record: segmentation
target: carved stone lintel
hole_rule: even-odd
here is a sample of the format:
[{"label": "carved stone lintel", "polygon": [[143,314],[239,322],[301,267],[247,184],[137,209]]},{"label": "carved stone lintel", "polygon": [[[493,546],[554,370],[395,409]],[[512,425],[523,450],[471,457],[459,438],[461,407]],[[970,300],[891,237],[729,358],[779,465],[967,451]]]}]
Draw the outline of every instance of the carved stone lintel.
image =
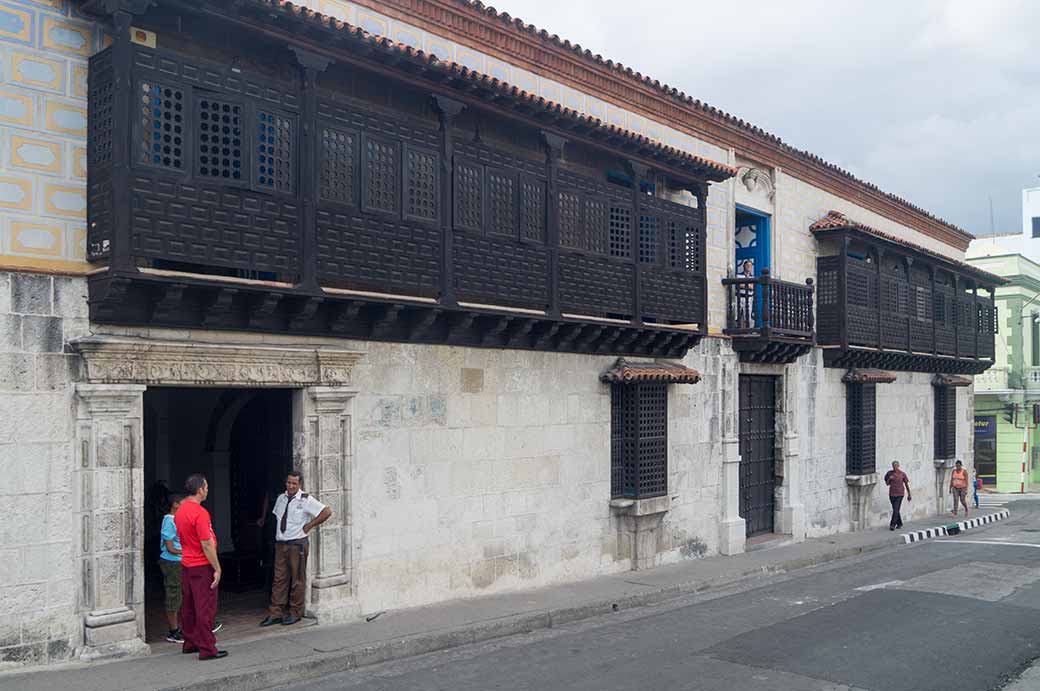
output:
[{"label": "carved stone lintel", "polygon": [[153,341],[104,337],[87,337],[73,341],[72,345],[84,358],[87,381],[93,384],[118,384],[254,386],[287,386],[342,385],[350,382],[354,365],[363,356],[362,352],[330,349],[208,344],[178,341]]}]

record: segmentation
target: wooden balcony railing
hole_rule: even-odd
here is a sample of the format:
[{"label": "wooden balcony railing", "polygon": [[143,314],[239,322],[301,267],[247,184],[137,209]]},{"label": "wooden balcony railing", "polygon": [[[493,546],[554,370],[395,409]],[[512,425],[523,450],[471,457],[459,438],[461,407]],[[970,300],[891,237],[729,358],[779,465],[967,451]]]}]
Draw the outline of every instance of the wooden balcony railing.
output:
[{"label": "wooden balcony railing", "polygon": [[748,278],[727,278],[722,280],[727,292],[727,327],[723,332],[734,339],[734,349],[741,353],[743,359],[753,361],[790,362],[809,349],[815,341],[813,297],[813,280],[808,278],[803,285],[774,279],[766,268],[760,276]]},{"label": "wooden balcony railing", "polygon": [[992,364],[997,323],[993,295],[983,295],[973,281],[918,259],[910,263],[889,253],[883,265],[853,256],[828,256],[817,259],[820,294],[818,310],[819,344],[835,347],[825,352],[825,361],[837,366],[875,366],[891,369],[977,374]]}]

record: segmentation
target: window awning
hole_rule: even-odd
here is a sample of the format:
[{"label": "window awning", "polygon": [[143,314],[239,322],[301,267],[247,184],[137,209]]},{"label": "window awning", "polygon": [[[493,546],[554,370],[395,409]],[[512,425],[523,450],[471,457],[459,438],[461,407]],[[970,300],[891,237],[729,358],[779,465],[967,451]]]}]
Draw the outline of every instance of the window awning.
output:
[{"label": "window awning", "polygon": [[971,377],[947,374],[937,374],[933,377],[932,386],[944,386],[963,387],[970,386],[973,382]]},{"label": "window awning", "polygon": [[619,358],[613,366],[600,375],[600,380],[606,383],[635,384],[644,382],[686,384],[694,384],[701,380],[701,374],[694,369],[675,363],[667,363],[653,362],[649,363],[637,362],[630,363],[624,358]]},{"label": "window awning", "polygon": [[863,384],[867,383],[874,384],[891,383],[896,380],[896,375],[887,371],[876,369],[850,369],[842,378],[842,383],[850,383]]}]

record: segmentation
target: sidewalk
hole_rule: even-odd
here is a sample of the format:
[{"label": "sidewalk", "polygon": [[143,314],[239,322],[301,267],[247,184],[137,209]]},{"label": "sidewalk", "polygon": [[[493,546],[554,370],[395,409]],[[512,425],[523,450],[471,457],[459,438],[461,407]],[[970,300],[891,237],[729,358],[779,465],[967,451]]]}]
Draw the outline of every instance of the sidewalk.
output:
[{"label": "sidewalk", "polygon": [[[757,577],[785,572],[904,543],[901,533],[882,528],[858,533],[836,535],[795,544],[761,545],[753,551],[732,557],[713,557],[637,572],[630,571],[568,584],[448,602],[423,607],[386,612],[372,622],[359,621],[343,625],[307,628],[296,633],[229,642],[222,646],[231,653],[226,660],[201,663],[192,656],[170,653],[91,664],[74,663],[44,671],[0,674],[0,689],[24,691],[109,691],[117,689],[149,690],[240,691],[266,688],[382,662],[559,625],[628,608],[649,605],[686,594],[729,586]],[[943,515],[908,525],[916,530],[943,525],[949,521]]]}]

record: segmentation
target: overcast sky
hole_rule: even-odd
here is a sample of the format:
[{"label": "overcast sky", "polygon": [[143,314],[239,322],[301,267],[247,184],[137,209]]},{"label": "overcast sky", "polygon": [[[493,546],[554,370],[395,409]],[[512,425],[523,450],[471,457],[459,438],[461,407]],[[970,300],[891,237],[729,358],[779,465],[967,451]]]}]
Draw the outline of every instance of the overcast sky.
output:
[{"label": "overcast sky", "polygon": [[498,9],[659,80],[767,130],[792,145],[809,151],[978,235],[990,234],[990,198],[993,204],[994,229],[999,233],[1021,231],[1021,188],[1040,185],[1040,0],[869,0],[738,0],[493,0]]}]

